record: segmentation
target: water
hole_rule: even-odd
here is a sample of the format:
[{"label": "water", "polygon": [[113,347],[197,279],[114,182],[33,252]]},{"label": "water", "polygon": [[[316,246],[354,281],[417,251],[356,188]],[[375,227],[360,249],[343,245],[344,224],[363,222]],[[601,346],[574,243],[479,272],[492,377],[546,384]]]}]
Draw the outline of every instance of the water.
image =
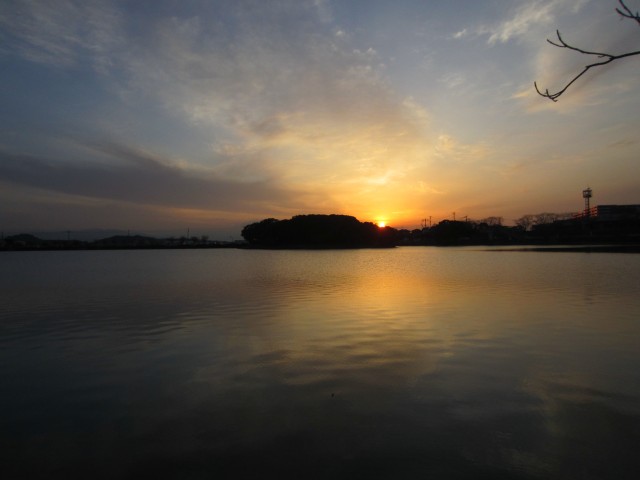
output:
[{"label": "water", "polygon": [[417,247],[387,250],[305,251],[186,250],[66,252],[5,252],[0,254],[0,413],[0,462],[4,478],[278,478],[635,479],[640,468],[640,255],[628,254],[553,253]]}]

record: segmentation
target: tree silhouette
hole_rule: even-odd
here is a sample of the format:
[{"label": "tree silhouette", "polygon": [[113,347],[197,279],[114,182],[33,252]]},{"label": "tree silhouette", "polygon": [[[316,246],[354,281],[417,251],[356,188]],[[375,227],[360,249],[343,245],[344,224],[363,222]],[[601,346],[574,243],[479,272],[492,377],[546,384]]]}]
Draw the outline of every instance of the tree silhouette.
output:
[{"label": "tree silhouette", "polygon": [[[578,52],[582,54],[595,57],[601,60],[588,64],[561,89],[553,93],[546,89],[542,92],[534,80],[534,86],[538,94],[555,102],[568,88],[590,69],[606,65],[616,60],[637,55],[640,55],[640,50],[628,52],[622,54],[616,55],[600,52],[595,52],[576,47],[569,44],[563,39],[559,31],[560,30],[556,30],[557,42],[547,39],[547,42],[556,47],[560,48],[564,48]],[[640,25],[640,12],[633,13],[627,6],[623,0],[618,0],[621,7],[614,10],[622,17],[634,20]]]},{"label": "tree silhouette", "polygon": [[346,215],[325,215],[313,214],[311,215],[296,215],[290,219],[280,220],[270,218],[245,226],[242,231],[243,238],[252,245],[256,246],[280,248],[296,248],[300,247],[323,248],[386,247],[394,246],[397,239],[397,230],[390,227],[381,228],[370,222],[360,222],[354,217]]}]

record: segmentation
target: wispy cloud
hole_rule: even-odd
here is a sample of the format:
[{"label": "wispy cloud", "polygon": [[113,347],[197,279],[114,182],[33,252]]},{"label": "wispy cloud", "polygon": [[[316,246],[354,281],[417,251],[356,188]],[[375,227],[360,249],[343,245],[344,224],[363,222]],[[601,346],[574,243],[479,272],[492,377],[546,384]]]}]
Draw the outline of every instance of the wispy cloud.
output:
[{"label": "wispy cloud", "polygon": [[460,73],[450,73],[443,75],[440,80],[448,87],[446,88],[452,89],[460,86],[465,84],[466,80],[464,75]]},{"label": "wispy cloud", "polygon": [[103,71],[111,65],[113,52],[119,48],[123,35],[120,29],[122,20],[120,12],[108,1],[88,0],[84,1],[62,0],[54,2],[43,0],[6,0],[0,6],[0,29],[4,34],[4,54],[17,53],[32,61],[62,67],[71,66],[87,58],[96,69]]},{"label": "wispy cloud", "polygon": [[[130,201],[183,205],[220,204],[235,198],[229,208],[240,208],[238,204],[270,198],[273,203],[285,204],[293,199],[272,184],[245,182],[290,182],[309,191],[352,189],[355,182],[365,187],[378,179],[398,179],[417,162],[423,162],[428,149],[427,116],[423,108],[396,95],[380,75],[378,54],[373,48],[357,49],[346,35],[335,35],[335,29],[323,26],[332,16],[327,2],[317,0],[301,1],[282,0],[268,4],[236,2],[225,12],[225,22],[213,22],[200,11],[196,16],[186,9],[170,17],[149,17],[134,36],[124,17],[109,16],[99,2],[84,5],[64,1],[58,11],[44,2],[30,2],[13,14],[26,13],[24,23],[13,31],[23,55],[29,60],[67,66],[79,61],[80,55],[102,54],[118,65],[120,73],[110,79],[123,96],[144,97],[163,106],[170,115],[179,115],[198,130],[215,132],[210,158],[204,160],[217,177],[203,181],[161,160],[141,165],[142,158],[118,152],[117,158],[128,158],[128,163],[117,170],[52,162],[26,157],[21,168],[15,157],[8,157],[2,174],[9,179],[65,192],[101,196],[125,195]],[[84,21],[104,16],[103,28],[116,29],[127,48],[99,41],[80,28]],[[123,139],[135,145],[134,139]]]},{"label": "wispy cloud", "polygon": [[314,6],[316,7],[320,20],[325,23],[331,22],[333,19],[333,15],[331,9],[330,2],[327,0],[314,0]]},{"label": "wispy cloud", "polygon": [[464,29],[459,31],[454,34],[453,37],[455,39],[459,39],[464,37],[468,35],[469,33],[467,29],[466,28]]},{"label": "wispy cloud", "polygon": [[515,15],[496,26],[492,28],[487,28],[486,32],[489,36],[487,42],[492,45],[498,42],[504,43],[515,37],[519,37],[527,33],[533,26],[542,24],[546,25],[552,23],[554,19],[554,15],[558,2],[553,0],[552,2],[528,2],[517,10]]},{"label": "wispy cloud", "polygon": [[343,178],[361,178],[364,185],[386,165],[394,164],[394,171],[423,158],[429,141],[426,134],[427,126],[423,109],[397,96],[389,87],[378,70],[379,59],[374,49],[354,49],[348,39],[325,32],[317,21],[315,4],[310,8],[297,7],[291,13],[304,28],[285,28],[293,20],[285,15],[266,25],[259,22],[261,11],[238,11],[235,24],[238,35],[230,44],[224,32],[193,18],[164,20],[149,32],[151,49],[142,44],[129,61],[132,82],[137,90],[151,92],[172,111],[181,112],[189,122],[217,131],[216,152],[226,154],[216,158],[217,168],[227,174],[242,175],[241,165],[245,165],[245,175],[254,176],[256,168],[278,173],[279,178],[312,188],[330,181],[336,189]]},{"label": "wispy cloud", "polygon": [[513,39],[517,39],[526,35],[532,30],[542,26],[547,26],[553,24],[556,20],[559,14],[568,11],[575,13],[579,11],[589,0],[580,0],[576,1],[566,0],[536,0],[525,2],[518,7],[506,18],[496,25],[491,26],[487,25],[483,26],[478,29],[479,34],[488,36],[487,42],[490,46],[499,43],[505,43]]}]

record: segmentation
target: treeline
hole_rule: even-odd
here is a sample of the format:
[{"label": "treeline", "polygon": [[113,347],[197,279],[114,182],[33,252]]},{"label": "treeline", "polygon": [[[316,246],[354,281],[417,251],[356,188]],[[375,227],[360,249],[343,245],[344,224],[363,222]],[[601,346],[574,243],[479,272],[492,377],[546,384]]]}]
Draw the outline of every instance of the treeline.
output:
[{"label": "treeline", "polygon": [[354,216],[340,215],[327,215],[314,214],[294,216],[290,219],[280,220],[270,218],[245,226],[241,233],[244,239],[252,246],[270,248],[352,248],[375,247],[391,247],[397,245],[398,235],[397,230],[390,227],[380,227],[370,222],[360,222]]},{"label": "treeline", "polygon": [[542,212],[544,213],[532,214],[527,214],[515,220],[515,225],[521,228],[525,231],[529,231],[531,228],[542,225],[552,224],[555,222],[570,220],[574,218],[575,214],[570,212],[566,213],[558,213]]},{"label": "treeline", "polygon": [[444,220],[428,228],[410,230],[399,230],[398,245],[430,245],[445,246],[468,245],[497,245],[520,244],[524,238],[524,231],[518,226],[503,226],[501,217],[491,217],[479,221],[460,221]]},{"label": "treeline", "polygon": [[503,226],[501,217],[491,217],[478,221],[443,221],[431,227],[412,231],[400,230],[400,244],[409,245],[521,245],[528,244],[537,245],[560,244],[570,245],[589,244],[621,244],[640,243],[640,218],[636,216],[610,218],[604,217],[578,217],[572,214],[539,213],[523,216],[515,221],[516,226]]}]

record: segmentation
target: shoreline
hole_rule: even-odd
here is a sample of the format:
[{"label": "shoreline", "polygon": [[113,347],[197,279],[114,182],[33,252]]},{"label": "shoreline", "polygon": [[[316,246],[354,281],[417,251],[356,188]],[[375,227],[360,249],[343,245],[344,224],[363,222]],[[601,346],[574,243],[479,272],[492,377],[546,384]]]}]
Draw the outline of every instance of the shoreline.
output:
[{"label": "shoreline", "polygon": [[624,244],[618,244],[614,245],[560,245],[546,246],[536,245],[511,248],[503,248],[493,249],[490,251],[502,251],[504,252],[515,251],[524,252],[522,251],[539,252],[552,252],[556,253],[561,252],[573,252],[596,253],[640,253],[640,245]]},{"label": "shoreline", "polygon": [[126,250],[181,250],[214,249],[265,250],[289,250],[293,251],[306,250],[310,251],[331,250],[391,249],[399,247],[425,247],[446,248],[477,247],[483,251],[504,252],[551,252],[556,253],[565,252],[604,253],[640,253],[640,244],[588,244],[584,245],[568,244],[545,245],[541,244],[507,244],[495,245],[479,244],[449,245],[401,245],[379,246],[372,245],[354,246],[291,245],[277,246],[266,246],[227,244],[214,244],[210,245],[192,245],[170,246],[159,245],[101,246],[63,246],[59,245],[53,246],[24,246],[0,247],[0,252],[68,251],[103,251]]}]

